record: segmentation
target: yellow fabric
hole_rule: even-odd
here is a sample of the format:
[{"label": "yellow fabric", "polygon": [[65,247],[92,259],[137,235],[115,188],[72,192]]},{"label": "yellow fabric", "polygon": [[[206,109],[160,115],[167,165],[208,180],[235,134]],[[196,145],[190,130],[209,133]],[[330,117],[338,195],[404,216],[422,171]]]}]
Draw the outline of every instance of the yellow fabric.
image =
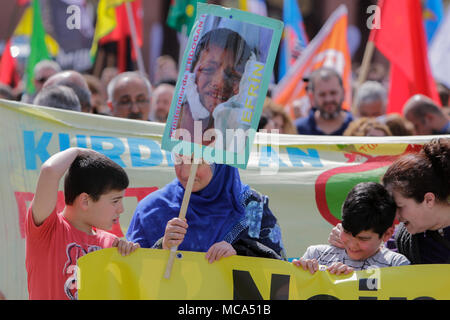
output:
[{"label": "yellow fabric", "polygon": [[126,2],[132,2],[135,0],[100,0],[97,7],[97,19],[93,41],[90,53],[91,57],[95,57],[98,47],[98,41],[105,36],[112,32],[116,26],[117,23],[116,18],[115,7],[116,7]]},{"label": "yellow fabric", "polygon": [[[32,7],[30,5],[25,11],[14,32],[14,36],[31,36],[32,29],[32,25],[33,11]],[[59,52],[59,46],[55,39],[48,34],[45,35],[45,40],[49,53],[53,56],[57,56]]]},{"label": "yellow fabric", "polygon": [[328,298],[351,300],[365,299],[369,298],[382,300],[389,299],[404,299],[411,300],[419,298],[450,299],[450,276],[450,265],[423,265],[383,268],[354,272],[350,275],[340,276],[332,275],[327,271],[318,271],[313,275],[289,262],[271,259],[235,256],[224,258],[211,264],[204,257],[205,253],[179,251],[169,279],[163,277],[169,255],[169,250],[147,249],[140,249],[126,257],[119,255],[116,247],[88,254],[78,260],[78,299],[138,299],[189,300],[276,299],[298,300]]}]

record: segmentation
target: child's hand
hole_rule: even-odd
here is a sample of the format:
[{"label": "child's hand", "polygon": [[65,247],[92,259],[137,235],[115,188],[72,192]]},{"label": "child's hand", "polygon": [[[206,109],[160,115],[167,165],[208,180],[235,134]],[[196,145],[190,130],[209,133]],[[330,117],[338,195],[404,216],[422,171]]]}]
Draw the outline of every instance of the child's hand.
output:
[{"label": "child's hand", "polygon": [[308,271],[312,274],[313,274],[319,269],[319,265],[317,260],[315,259],[307,259],[299,258],[301,259],[296,259],[292,262],[295,266],[304,268],[302,269],[306,271],[310,270]]},{"label": "child's hand", "polygon": [[140,248],[140,244],[138,243],[136,243],[130,242],[124,239],[121,239],[117,238],[114,242],[112,246],[113,247],[117,247],[119,252],[122,256],[126,256],[130,254],[136,250],[136,249]]},{"label": "child's hand", "polygon": [[338,275],[342,274],[346,275],[352,273],[354,270],[354,268],[348,266],[340,262],[335,262],[326,269],[332,274]]},{"label": "child's hand", "polygon": [[185,235],[187,231],[188,225],[185,220],[178,218],[173,218],[167,223],[163,239],[162,246],[163,249],[169,249],[174,246],[179,246],[184,239]]},{"label": "child's hand", "polygon": [[222,241],[212,245],[207,252],[205,256],[209,263],[213,263],[214,261],[218,260],[223,257],[228,257],[237,254],[235,250],[232,246],[232,245],[224,241]]},{"label": "child's hand", "polygon": [[344,248],[344,245],[340,237],[342,232],[343,232],[342,224],[340,223],[338,223],[332,230],[328,238],[328,241],[330,245],[340,248]]}]

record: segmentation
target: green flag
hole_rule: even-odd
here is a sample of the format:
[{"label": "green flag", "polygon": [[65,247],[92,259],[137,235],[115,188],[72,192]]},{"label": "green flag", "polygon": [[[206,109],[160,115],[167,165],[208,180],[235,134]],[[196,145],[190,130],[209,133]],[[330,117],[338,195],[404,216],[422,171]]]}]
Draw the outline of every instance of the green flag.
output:
[{"label": "green flag", "polygon": [[38,0],[33,0],[32,3],[33,12],[32,27],[32,31],[30,39],[30,55],[29,55],[26,67],[26,90],[29,94],[33,94],[35,90],[33,79],[34,79],[34,68],[37,63],[42,60],[50,58],[45,41],[45,31],[42,20],[39,2]]},{"label": "green flag", "polygon": [[180,32],[184,31],[183,30],[183,26],[186,25],[186,35],[189,35],[195,21],[197,6],[198,1],[205,4],[206,0],[171,0],[171,3],[168,15],[167,21],[167,25],[172,28]]}]

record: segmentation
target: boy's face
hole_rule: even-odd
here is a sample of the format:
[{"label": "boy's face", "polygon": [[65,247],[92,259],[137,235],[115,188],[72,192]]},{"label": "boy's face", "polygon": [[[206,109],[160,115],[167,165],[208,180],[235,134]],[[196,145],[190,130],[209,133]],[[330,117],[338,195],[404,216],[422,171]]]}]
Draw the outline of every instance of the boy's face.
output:
[{"label": "boy's face", "polygon": [[215,45],[211,45],[201,53],[194,71],[196,74],[196,82],[200,99],[203,105],[208,111],[213,112],[217,105],[226,101],[239,92],[239,85],[242,75],[242,73],[236,70],[234,53],[229,50],[225,50]]},{"label": "boy's face", "polygon": [[94,214],[90,215],[91,219],[91,225],[99,229],[104,230],[110,230],[114,224],[119,223],[119,216],[124,210],[122,201],[124,196],[125,190],[119,191],[113,190],[100,196],[99,200],[91,203],[90,211]]},{"label": "boy's face", "polygon": [[386,241],[389,237],[388,235],[387,237],[388,230],[380,239],[379,235],[371,230],[362,231],[355,236],[353,236],[351,232],[344,230],[341,234],[341,240],[348,255],[352,260],[364,260],[376,254],[385,238],[387,236]]}]

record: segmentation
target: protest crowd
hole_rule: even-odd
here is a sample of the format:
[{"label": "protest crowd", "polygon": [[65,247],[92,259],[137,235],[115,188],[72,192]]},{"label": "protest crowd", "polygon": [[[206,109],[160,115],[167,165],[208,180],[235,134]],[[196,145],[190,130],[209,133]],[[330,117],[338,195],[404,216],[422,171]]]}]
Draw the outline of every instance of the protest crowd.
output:
[{"label": "protest crowd", "polygon": [[[361,182],[354,186],[344,200],[341,223],[330,227],[330,236],[321,243],[314,243],[304,252],[298,252],[292,264],[313,274],[324,264],[331,274],[342,275],[376,266],[380,268],[413,264],[450,264],[450,78],[433,77],[428,59],[418,61],[427,54],[426,30],[415,20],[423,47],[416,43],[400,44],[413,52],[402,59],[394,44],[387,42],[383,25],[371,34],[372,50],[379,50],[389,63],[364,61],[350,62],[350,70],[336,68],[331,62],[312,63],[320,45],[326,43],[328,34],[319,33],[321,38],[288,32],[282,39],[275,63],[277,69],[269,83],[257,128],[258,132],[300,136],[304,135],[377,137],[426,135],[430,138],[417,152],[402,156],[393,162],[378,182]],[[193,165],[189,156],[172,153],[176,179],[138,202],[124,238],[107,233],[123,211],[122,199],[130,182],[126,172],[106,156],[88,149],[73,147],[53,155],[42,164],[32,203],[26,214],[25,229],[27,250],[26,263],[29,299],[77,299],[77,294],[66,275],[59,271],[66,260],[66,244],[77,242],[89,252],[116,246],[122,255],[131,255],[140,248],[172,249],[205,252],[209,263],[235,255],[288,260],[276,211],[270,209],[268,197],[241,180],[239,170],[232,166],[202,160],[198,166],[185,218],[178,217]],[[42,55],[42,48],[32,48],[20,72],[9,51],[11,44],[6,42],[0,63],[0,98],[36,106],[64,109],[73,112],[162,123],[168,123],[180,83],[183,53],[160,54],[146,72],[140,68],[139,42],[130,27],[125,37],[127,56],[124,63],[119,62],[121,39],[102,40],[95,35],[97,63],[105,53],[118,51],[115,61],[103,59],[102,65],[94,63],[90,69],[64,68],[50,52]],[[215,114],[227,114],[230,125],[233,114],[228,100],[239,92],[240,80],[253,56],[244,39],[230,31],[225,46],[214,43],[214,34],[204,43],[200,42],[203,52],[196,53],[189,71],[198,93],[186,92],[187,100],[181,111],[180,126],[199,120],[205,129],[219,126]],[[137,0],[127,4],[121,2],[115,7],[117,19],[142,4]],[[59,182],[64,184],[65,206],[64,212],[55,212]],[[21,1],[17,5],[32,8],[34,19],[38,19],[39,0]],[[414,6],[421,10],[420,0],[397,1],[395,6]],[[304,28],[303,22],[290,20],[283,15],[285,31],[294,23]],[[380,18],[388,20],[389,1],[384,1]],[[450,31],[450,10],[440,23]],[[35,20],[30,38],[38,39],[39,27]],[[197,2],[175,0],[169,9],[174,15],[176,3],[188,4]],[[284,9],[302,2],[284,0]],[[293,59],[292,48],[292,39],[300,55]],[[248,1],[246,9],[250,12],[251,4],[271,1]],[[405,69],[414,70],[412,77],[400,73]],[[103,4],[101,0],[93,2],[96,10]],[[184,44],[190,35],[184,28]],[[238,64],[235,53],[241,50],[241,56]],[[6,298],[0,286],[0,300]],[[41,38],[46,34],[41,22]],[[226,5],[218,1],[210,1],[211,4]],[[198,100],[204,105],[196,106]]]}]

